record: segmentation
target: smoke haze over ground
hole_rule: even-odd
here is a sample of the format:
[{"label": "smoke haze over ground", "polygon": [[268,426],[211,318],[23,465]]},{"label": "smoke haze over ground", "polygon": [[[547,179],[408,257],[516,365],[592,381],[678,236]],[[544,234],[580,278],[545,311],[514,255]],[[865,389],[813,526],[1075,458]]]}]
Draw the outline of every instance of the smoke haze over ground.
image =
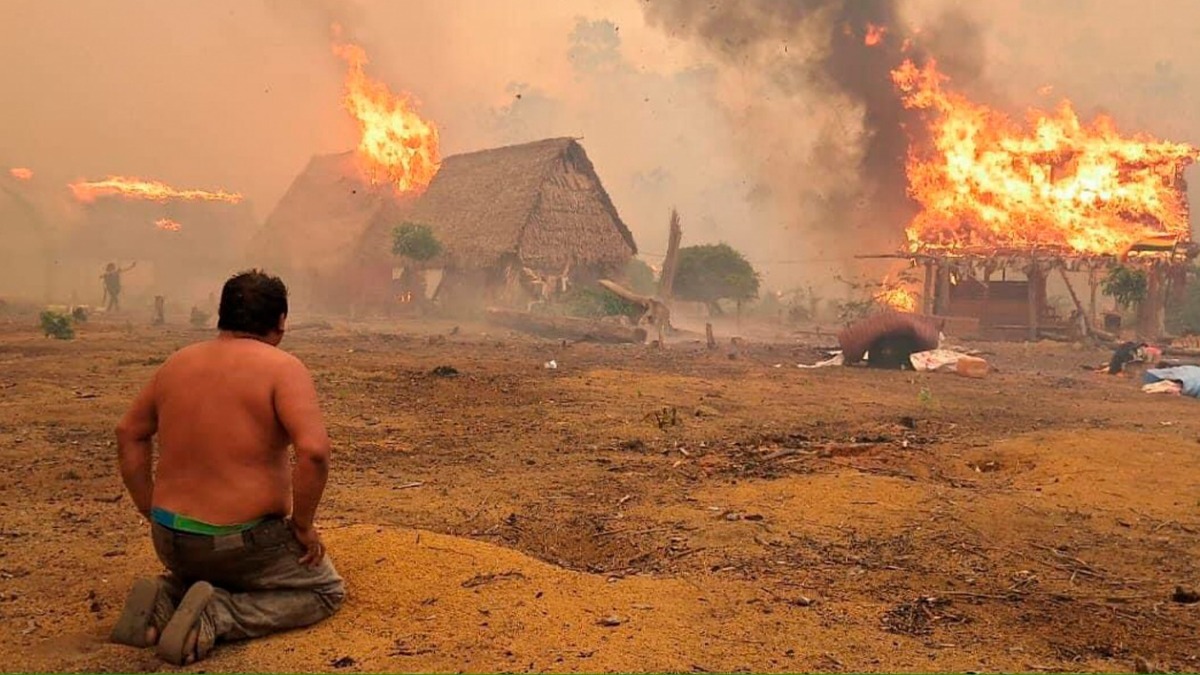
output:
[{"label": "smoke haze over ground", "polygon": [[[112,174],[146,176],[180,186],[241,191],[260,223],[311,155],[349,150],[356,144],[355,127],[340,105],[343,64],[330,54],[328,25],[337,20],[368,51],[371,75],[421,100],[421,113],[441,127],[443,155],[558,135],[580,136],[623,217],[650,259],[665,249],[667,209],[677,204],[685,222],[685,244],[724,240],[748,253],[775,288],[831,277],[853,252],[885,252],[899,245],[910,208],[903,194],[904,113],[885,76],[899,58],[902,36],[914,32],[919,52],[937,56],[958,86],[984,102],[1018,113],[1028,105],[1048,107],[1069,96],[1084,117],[1103,110],[1122,128],[1195,143],[1200,71],[1188,57],[1200,6],[1186,0],[1051,0],[1002,3],[862,0],[763,1],[593,0],[309,2],[278,0],[165,3],[148,0],[9,1],[0,5],[0,87],[7,103],[0,111],[0,169],[29,166],[41,188]],[[877,49],[861,44],[867,22],[889,29]]]}]

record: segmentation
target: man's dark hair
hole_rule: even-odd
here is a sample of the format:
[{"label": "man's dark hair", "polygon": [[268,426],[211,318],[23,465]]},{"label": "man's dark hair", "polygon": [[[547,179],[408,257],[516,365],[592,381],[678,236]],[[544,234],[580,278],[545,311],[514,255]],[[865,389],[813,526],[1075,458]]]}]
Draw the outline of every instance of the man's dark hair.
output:
[{"label": "man's dark hair", "polygon": [[269,275],[259,270],[248,270],[235,275],[226,282],[222,290],[219,307],[218,329],[265,336],[278,328],[280,317],[288,313],[287,287],[279,277]]}]

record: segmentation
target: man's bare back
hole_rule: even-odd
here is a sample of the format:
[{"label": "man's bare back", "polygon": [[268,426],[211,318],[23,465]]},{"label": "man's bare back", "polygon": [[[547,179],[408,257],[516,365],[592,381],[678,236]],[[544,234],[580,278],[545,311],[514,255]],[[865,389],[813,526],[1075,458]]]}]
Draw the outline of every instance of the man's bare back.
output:
[{"label": "man's bare back", "polygon": [[[217,338],[182,349],[166,361],[138,395],[116,429],[121,475],[138,510],[151,520],[155,550],[170,573],[155,580],[138,580],[113,630],[113,641],[134,646],[156,645],[159,656],[177,666],[205,656],[218,639],[244,639],[314,623],[336,612],[345,594],[342,582],[327,557],[313,520],[328,476],[330,447],[311,374],[297,358],[277,348],[285,332],[288,294],[282,280],[254,270],[233,276],[222,289]],[[159,443],[157,468],[152,470],[155,436]],[[295,465],[289,461],[289,444],[295,451]]]},{"label": "man's bare back", "polygon": [[152,505],[217,525],[240,523],[271,515],[288,516],[291,509],[290,464],[287,449],[291,440],[280,418],[293,417],[292,428],[304,427],[303,394],[313,386],[303,365],[293,356],[252,338],[221,337],[182,349],[164,364],[154,379],[153,392],[158,418],[159,459]]}]

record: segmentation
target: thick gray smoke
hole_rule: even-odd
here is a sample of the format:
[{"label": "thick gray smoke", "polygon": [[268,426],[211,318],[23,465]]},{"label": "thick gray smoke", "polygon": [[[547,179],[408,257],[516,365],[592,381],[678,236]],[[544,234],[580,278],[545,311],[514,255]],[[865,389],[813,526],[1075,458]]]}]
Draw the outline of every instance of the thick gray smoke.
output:
[{"label": "thick gray smoke", "polygon": [[[920,141],[922,126],[914,113],[903,107],[891,80],[890,72],[907,57],[922,63],[926,54],[901,17],[893,0],[795,0],[771,2],[648,0],[644,6],[647,21],[678,37],[698,41],[730,67],[765,78],[758,100],[743,100],[734,105],[779,107],[771,98],[778,97],[796,110],[795,124],[788,130],[786,114],[768,116],[756,133],[768,146],[749,146],[750,153],[762,153],[789,133],[809,135],[807,156],[793,157],[792,167],[770,166],[771,176],[764,177],[777,201],[792,204],[783,210],[814,235],[827,258],[848,257],[851,253],[893,250],[901,241],[903,227],[915,210],[906,193],[905,162],[910,141]],[[978,31],[963,15],[947,15],[921,41],[942,47],[952,74],[970,80],[980,74],[982,49]],[[833,108],[833,115],[803,115],[813,109]]]}]

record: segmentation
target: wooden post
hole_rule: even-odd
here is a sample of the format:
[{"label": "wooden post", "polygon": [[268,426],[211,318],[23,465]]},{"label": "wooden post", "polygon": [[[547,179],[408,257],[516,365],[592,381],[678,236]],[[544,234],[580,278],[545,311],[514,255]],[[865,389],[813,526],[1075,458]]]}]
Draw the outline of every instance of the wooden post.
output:
[{"label": "wooden post", "polygon": [[1089,290],[1090,294],[1089,303],[1089,323],[1094,327],[1101,326],[1098,318],[1097,305],[1097,293],[1099,281],[1094,264],[1089,266],[1088,277]]},{"label": "wooden post", "polygon": [[948,264],[943,260],[938,265],[936,298],[934,312],[937,315],[944,315],[948,312],[950,297],[950,269]]},{"label": "wooden post", "polygon": [[927,259],[924,264],[925,271],[924,276],[922,298],[922,313],[926,315],[933,314],[935,309],[934,300],[934,279],[933,262]]},{"label": "wooden post", "polygon": [[1064,268],[1060,266],[1058,269],[1076,309],[1083,321],[1084,334],[1090,338],[1093,334],[1092,326],[1090,319],[1085,311],[1079,298],[1075,292]]},{"label": "wooden post", "polygon": [[1039,331],[1039,323],[1042,301],[1040,290],[1042,275],[1036,260],[1031,260],[1027,272],[1028,332],[1028,341],[1037,342]]},{"label": "wooden post", "polygon": [[710,351],[717,349],[717,343],[714,335],[713,326],[711,323],[706,323],[706,329],[707,347]]}]

